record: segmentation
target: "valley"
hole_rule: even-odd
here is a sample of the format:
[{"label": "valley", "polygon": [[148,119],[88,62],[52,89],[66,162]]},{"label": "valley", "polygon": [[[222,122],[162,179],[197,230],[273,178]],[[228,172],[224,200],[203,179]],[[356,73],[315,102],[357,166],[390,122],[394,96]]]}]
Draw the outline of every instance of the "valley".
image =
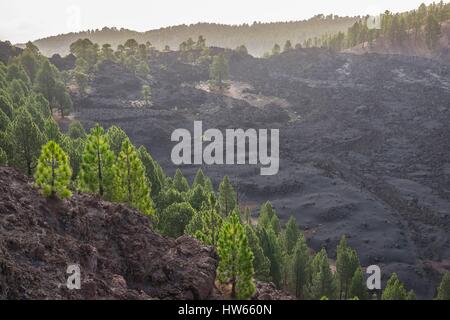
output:
[{"label": "valley", "polygon": [[[375,54],[357,55],[346,53],[333,53],[325,49],[299,49],[266,59],[216,48],[215,53],[224,52],[229,61],[231,90],[223,94],[210,92],[204,84],[209,78],[207,66],[183,62],[179,52],[160,53],[157,57],[149,58],[153,106],[149,108],[135,107],[140,98],[141,80],[118,65],[108,62],[101,65],[90,85],[90,93],[83,97],[73,95],[75,115],[87,128],[98,122],[107,127],[113,124],[121,126],[137,145],[144,145],[169,174],[173,174],[175,167],[170,160],[172,130],[191,126],[197,120],[202,120],[205,128],[278,128],[280,132],[280,172],[274,176],[260,176],[258,169],[251,166],[202,166],[216,186],[226,174],[236,188],[241,205],[258,205],[269,199],[284,221],[294,214],[302,228],[307,230],[309,244],[317,251],[324,245],[331,257],[342,234],[346,234],[350,245],[358,251],[362,265],[379,264],[386,278],[393,270],[421,297],[431,297],[438,277],[435,264],[447,264],[450,259],[450,167],[449,153],[450,91],[446,83],[450,81],[450,68],[445,64],[425,58]],[[199,166],[182,166],[183,173],[192,180]]]}]

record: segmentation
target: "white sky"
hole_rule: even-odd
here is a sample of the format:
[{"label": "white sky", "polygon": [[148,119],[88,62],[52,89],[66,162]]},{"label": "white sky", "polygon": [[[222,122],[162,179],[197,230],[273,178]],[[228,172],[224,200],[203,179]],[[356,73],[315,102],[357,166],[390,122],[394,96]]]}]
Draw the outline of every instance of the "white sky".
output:
[{"label": "white sky", "polygon": [[231,24],[251,23],[255,21],[267,22],[278,21],[303,20],[320,13],[327,14],[331,13],[343,16],[350,16],[372,14],[378,14],[387,10],[395,12],[404,11],[416,8],[423,2],[427,4],[434,1],[418,0],[219,0],[119,0],[38,0],[0,0],[0,40],[9,40],[13,43],[23,42],[57,34],[105,27],[122,27],[139,31],[143,31],[173,25],[201,22],[213,22]]}]

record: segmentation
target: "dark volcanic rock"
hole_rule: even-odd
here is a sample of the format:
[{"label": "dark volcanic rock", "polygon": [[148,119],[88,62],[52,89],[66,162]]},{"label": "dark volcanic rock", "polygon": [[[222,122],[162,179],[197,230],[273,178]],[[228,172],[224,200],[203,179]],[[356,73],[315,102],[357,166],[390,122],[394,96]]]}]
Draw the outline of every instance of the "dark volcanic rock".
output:
[{"label": "dark volcanic rock", "polygon": [[276,289],[276,287],[273,283],[257,282],[256,285],[256,293],[253,295],[252,300],[295,300],[297,299],[293,296],[282,291]]},{"label": "dark volcanic rock", "polygon": [[[74,195],[71,200],[62,201],[43,198],[33,186],[30,180],[13,169],[0,167],[0,299],[182,299],[208,299],[212,293],[218,259],[212,247],[203,246],[196,240],[185,236],[175,240],[162,237],[152,232],[149,226],[149,219],[136,211],[121,205],[112,204],[88,195]],[[68,264],[79,263],[81,271],[81,290],[68,290],[66,286],[67,276],[66,271]]]}]

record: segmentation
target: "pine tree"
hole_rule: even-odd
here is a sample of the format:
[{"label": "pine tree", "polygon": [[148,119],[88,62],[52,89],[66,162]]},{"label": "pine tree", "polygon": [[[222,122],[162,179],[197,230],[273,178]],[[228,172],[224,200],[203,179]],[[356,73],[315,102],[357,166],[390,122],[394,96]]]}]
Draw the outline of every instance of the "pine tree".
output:
[{"label": "pine tree", "polygon": [[150,86],[146,85],[143,85],[142,88],[141,94],[146,106],[150,106],[152,105],[151,100],[152,96],[151,94],[151,90]]},{"label": "pine tree", "polygon": [[277,236],[280,234],[281,230],[281,225],[278,216],[275,214],[274,214],[271,219],[270,224],[271,228],[272,228]]},{"label": "pine tree", "polygon": [[123,142],[129,137],[127,135],[120,127],[113,125],[107,131],[106,135],[107,141],[109,144],[110,148],[114,153],[116,157],[117,157],[121,150]]},{"label": "pine tree", "polygon": [[180,192],[187,192],[189,189],[189,185],[186,178],[183,175],[180,169],[178,168],[177,167],[173,180],[173,184],[174,188]]},{"label": "pine tree", "polygon": [[174,203],[167,207],[162,213],[158,215],[158,228],[162,234],[170,237],[177,238],[184,234],[185,228],[194,215],[195,211],[188,202],[183,202],[181,203]]},{"label": "pine tree", "polygon": [[253,259],[253,254],[248,244],[248,240],[242,224],[241,224],[237,210],[234,210],[224,222],[220,231],[218,240],[217,251],[220,258],[218,269],[218,278],[222,283],[227,282],[231,282],[231,298],[246,299],[251,297],[255,291],[255,286],[253,281],[254,271],[252,263]]},{"label": "pine tree", "polygon": [[437,290],[437,294],[436,299],[439,300],[450,300],[450,274],[447,272],[445,272],[443,276],[440,284]]},{"label": "pine tree", "polygon": [[202,208],[202,210],[195,212],[191,220],[186,227],[185,230],[186,233],[198,239],[204,243],[208,245],[216,246],[217,244],[219,232],[223,223],[222,217],[217,213],[215,201],[214,197],[210,194],[209,201],[209,205]]},{"label": "pine tree", "polygon": [[267,228],[268,227],[272,227],[272,222],[271,224],[272,219],[276,214],[275,209],[274,209],[269,201],[268,201],[261,205],[259,216],[258,219],[258,226],[261,227]]},{"label": "pine tree", "polygon": [[197,211],[201,209],[203,205],[208,203],[208,195],[203,189],[201,185],[198,185],[189,191],[189,202],[193,208]]},{"label": "pine tree", "polygon": [[30,176],[31,176],[36,165],[36,161],[45,138],[37,126],[33,121],[29,112],[23,108],[16,111],[16,117],[8,126],[6,133],[12,149],[10,165],[14,165],[22,169]]},{"label": "pine tree", "polygon": [[311,283],[309,289],[309,296],[313,299],[321,299],[322,297],[326,297],[329,299],[335,299],[336,288],[334,276],[332,272],[329,264],[327,255],[326,251],[323,247],[319,253],[317,253],[312,262],[312,278]]},{"label": "pine tree", "polygon": [[237,196],[235,191],[229,180],[228,176],[225,176],[219,186],[219,206],[221,215],[224,217],[228,216],[230,212],[234,210],[237,204]]},{"label": "pine tree", "polygon": [[349,298],[348,293],[354,273],[359,266],[359,260],[355,251],[348,247],[347,244],[346,237],[343,235],[337,248],[336,270],[337,282],[338,280],[339,298],[341,299],[345,299]]},{"label": "pine tree", "polygon": [[367,287],[366,287],[364,282],[363,275],[361,267],[358,267],[354,273],[353,277],[352,278],[348,296],[348,298],[352,298],[356,297],[360,300],[364,300],[367,299]]},{"label": "pine tree", "polygon": [[163,170],[157,162],[152,157],[144,146],[141,146],[138,150],[139,156],[145,168],[146,175],[148,180],[151,185],[151,195],[152,199],[155,199],[161,191],[163,187],[165,176]]},{"label": "pine tree", "polygon": [[113,170],[114,160],[114,156],[111,150],[103,128],[97,124],[94,128],[92,128],[86,142],[81,162],[79,178],[79,186],[81,190],[86,192],[97,193],[107,199],[111,199],[113,194],[113,180],[114,174]]},{"label": "pine tree", "polygon": [[68,129],[68,136],[73,139],[81,138],[85,138],[86,136],[86,132],[83,126],[80,121],[74,120],[76,121],[71,122]]},{"label": "pine tree", "polygon": [[438,43],[440,34],[441,34],[441,26],[439,22],[436,18],[435,16],[430,14],[427,18],[426,20],[425,31],[425,37],[427,45],[430,50],[435,49]]},{"label": "pine tree", "polygon": [[387,283],[386,287],[383,291],[381,298],[383,300],[406,300],[408,295],[403,285],[398,278],[396,273],[393,273]]},{"label": "pine tree", "polygon": [[145,169],[139,157],[135,148],[128,139],[123,142],[121,151],[117,159],[114,169],[115,176],[114,183],[114,199],[118,202],[123,202],[141,211],[142,213],[150,215],[154,213],[153,202],[150,196],[150,187],[145,174]]},{"label": "pine tree", "polygon": [[206,192],[213,193],[214,191],[213,185],[211,179],[209,177],[205,176],[205,182],[204,189]]},{"label": "pine tree", "polygon": [[45,196],[53,197],[57,195],[61,198],[71,197],[71,192],[68,187],[70,182],[71,174],[71,169],[69,163],[68,157],[58,144],[54,141],[50,141],[45,145],[43,146],[41,154],[39,158],[35,176],[36,185],[42,189]]},{"label": "pine tree", "polygon": [[245,224],[245,229],[249,245],[252,251],[254,259],[253,260],[253,265],[255,272],[255,278],[261,281],[270,281],[270,260],[265,256],[260,244],[259,240],[254,227],[249,224]]},{"label": "pine tree", "polygon": [[258,226],[257,231],[258,237],[265,256],[269,259],[270,263],[270,272],[271,280],[277,287],[281,287],[282,277],[282,251],[277,237],[275,233],[272,228],[266,228]]},{"label": "pine tree", "polygon": [[287,40],[284,46],[283,51],[284,52],[288,52],[292,50],[293,48],[292,49],[292,44],[290,40]]},{"label": "pine tree", "polygon": [[296,245],[298,241],[300,232],[299,231],[295,217],[291,216],[286,225],[286,228],[284,232],[286,250],[288,254],[292,254],[293,250]]},{"label": "pine tree", "polygon": [[212,62],[210,66],[210,85],[213,89],[217,88],[220,90],[224,89],[226,86],[224,82],[224,81],[228,79],[228,63],[224,56],[221,54],[217,56],[214,56]]},{"label": "pine tree", "polygon": [[54,119],[53,117],[50,117],[45,120],[44,125],[44,133],[47,139],[48,140],[52,140],[59,144],[61,143],[61,137],[62,135],[58,124]]},{"label": "pine tree", "polygon": [[46,99],[50,102],[54,99],[56,83],[56,72],[47,59],[46,59],[42,65],[36,76],[36,87],[39,92],[43,94]]},{"label": "pine tree", "polygon": [[310,275],[310,260],[309,251],[303,234],[300,234],[293,250],[292,267],[292,277],[291,282],[292,290],[296,297],[300,299],[304,299],[306,289],[309,283]]},{"label": "pine tree", "polygon": [[199,168],[194,179],[192,187],[194,188],[198,185],[202,186],[200,187],[205,187],[205,179],[206,179],[204,174],[201,168]]},{"label": "pine tree", "polygon": [[72,139],[67,135],[62,135],[61,140],[61,146],[68,156],[69,157],[70,165],[72,169],[72,179],[75,180],[79,173],[81,165],[83,153],[85,148],[85,140],[81,138],[76,138]]}]

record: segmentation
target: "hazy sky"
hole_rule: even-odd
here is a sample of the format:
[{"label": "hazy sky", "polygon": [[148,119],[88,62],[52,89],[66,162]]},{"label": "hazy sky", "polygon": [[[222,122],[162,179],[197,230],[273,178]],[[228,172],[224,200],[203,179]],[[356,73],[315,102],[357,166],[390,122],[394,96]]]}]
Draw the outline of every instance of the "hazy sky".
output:
[{"label": "hazy sky", "polygon": [[333,13],[343,16],[349,16],[371,14],[378,14],[387,9],[395,12],[408,10],[418,7],[422,2],[429,3],[433,1],[407,0],[219,0],[119,0],[38,0],[0,0],[0,40],[9,40],[13,43],[23,42],[57,34],[113,26],[142,31],[173,25],[201,22],[214,22],[230,24],[252,23],[254,21],[268,22],[272,21],[303,20],[320,13],[327,14]]}]

